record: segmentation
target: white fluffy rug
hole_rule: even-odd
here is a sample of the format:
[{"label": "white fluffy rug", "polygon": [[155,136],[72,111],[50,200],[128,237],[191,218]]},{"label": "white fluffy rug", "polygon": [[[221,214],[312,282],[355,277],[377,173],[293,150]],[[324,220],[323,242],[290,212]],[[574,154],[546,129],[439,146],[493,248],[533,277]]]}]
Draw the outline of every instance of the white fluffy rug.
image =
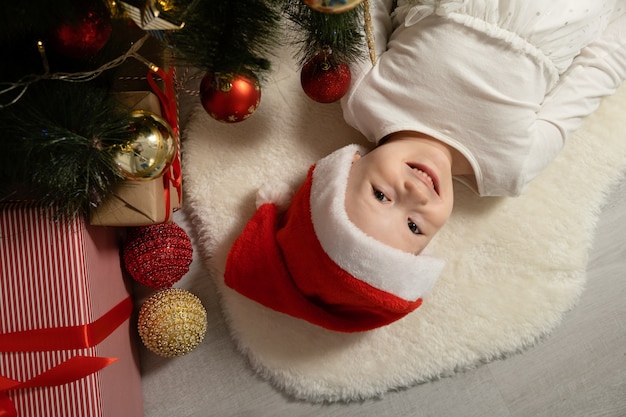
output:
[{"label": "white fluffy rug", "polygon": [[298,187],[311,163],[337,148],[351,142],[364,143],[359,134],[343,123],[339,106],[312,103],[300,89],[299,73],[290,57],[276,63],[271,78],[264,83],[260,108],[249,120],[235,125],[222,124],[211,119],[201,107],[196,108],[184,132],[183,145],[185,204],[193,224],[202,257],[218,287],[223,309],[234,339],[255,370],[281,390],[297,398],[312,401],[355,400],[378,396],[392,389],[406,387],[510,354],[530,346],[557,326],[568,309],[574,306],[584,287],[588,250],[592,241],[597,217],[607,193],[626,168],[626,85],[587,120],[552,166],[530,187],[524,196],[516,199],[478,198],[459,184],[457,188],[456,207],[451,220],[434,243],[433,249],[447,260],[447,267],[423,306],[404,319],[386,327],[363,334],[344,334],[331,332],[264,308],[232,291],[223,285],[223,272],[228,249],[254,211],[254,192],[266,180],[280,179]]}]

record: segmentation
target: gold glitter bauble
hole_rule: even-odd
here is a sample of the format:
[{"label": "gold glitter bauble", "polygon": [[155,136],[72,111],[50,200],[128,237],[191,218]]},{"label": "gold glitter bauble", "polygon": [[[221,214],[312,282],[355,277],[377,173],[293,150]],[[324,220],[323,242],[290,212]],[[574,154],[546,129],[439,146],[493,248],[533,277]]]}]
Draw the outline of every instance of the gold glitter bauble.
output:
[{"label": "gold glitter bauble", "polygon": [[197,347],[202,341],[205,335],[207,326],[207,313],[198,297],[185,290],[176,288],[171,288],[156,292],[144,302],[140,310],[138,320],[138,331],[144,345],[155,354],[166,357],[175,357],[185,355]]}]

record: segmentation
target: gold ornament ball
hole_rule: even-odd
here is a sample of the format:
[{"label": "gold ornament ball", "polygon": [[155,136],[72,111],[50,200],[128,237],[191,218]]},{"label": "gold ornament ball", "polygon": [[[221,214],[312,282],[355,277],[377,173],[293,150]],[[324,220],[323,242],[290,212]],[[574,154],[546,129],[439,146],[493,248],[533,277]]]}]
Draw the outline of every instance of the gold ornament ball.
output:
[{"label": "gold ornament ball", "polygon": [[326,13],[335,14],[346,12],[354,8],[360,4],[364,0],[303,0],[305,4],[315,11]]},{"label": "gold ornament ball", "polygon": [[117,148],[114,155],[115,163],[127,179],[138,180],[151,180],[161,175],[172,161],[176,153],[177,147],[177,140],[171,126],[160,116],[152,112],[144,110],[135,110],[130,113],[128,134],[130,138],[126,144]]},{"label": "gold ornament ball", "polygon": [[195,349],[203,340],[206,332],[207,324],[207,313],[198,297],[186,290],[175,288],[169,288],[155,293],[144,302],[140,310],[138,320],[138,331],[144,345],[155,354],[166,357],[176,357],[184,355]]}]

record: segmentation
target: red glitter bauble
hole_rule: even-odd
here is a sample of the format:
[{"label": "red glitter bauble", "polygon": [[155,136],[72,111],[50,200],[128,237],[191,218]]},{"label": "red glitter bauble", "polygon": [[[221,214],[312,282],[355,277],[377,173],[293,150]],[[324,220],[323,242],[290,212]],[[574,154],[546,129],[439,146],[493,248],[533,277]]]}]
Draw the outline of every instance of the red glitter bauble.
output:
[{"label": "red glitter bauble", "polygon": [[234,123],[242,121],[251,116],[256,110],[260,103],[261,95],[261,89],[257,78],[252,72],[241,74],[218,74],[208,73],[203,77],[200,87],[200,96],[202,104],[204,108],[210,116],[219,121],[229,123]]},{"label": "red glitter bauble", "polygon": [[70,19],[62,23],[52,31],[50,41],[55,50],[66,57],[71,58],[85,59],[94,55],[103,48],[108,41],[112,31],[111,17],[110,12],[101,0],[83,1],[75,1],[76,9],[75,15]]},{"label": "red glitter bauble", "polygon": [[127,271],[133,279],[142,284],[156,289],[169,288],[187,273],[192,262],[193,250],[190,238],[184,230],[175,223],[165,223],[129,229],[123,249],[123,260]]},{"label": "red glitter bauble", "polygon": [[321,103],[331,103],[340,99],[347,93],[351,80],[351,73],[349,67],[343,63],[337,63],[326,53],[322,52],[317,54],[304,65],[301,72],[301,84],[304,91],[312,100]]}]

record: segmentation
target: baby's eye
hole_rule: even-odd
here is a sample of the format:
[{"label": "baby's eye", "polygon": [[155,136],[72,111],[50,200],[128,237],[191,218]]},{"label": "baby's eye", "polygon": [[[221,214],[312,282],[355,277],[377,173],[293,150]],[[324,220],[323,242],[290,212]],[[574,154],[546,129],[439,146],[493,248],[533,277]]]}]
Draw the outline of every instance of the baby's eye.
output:
[{"label": "baby's eye", "polygon": [[389,200],[384,193],[374,188],[373,191],[374,197],[381,202],[388,202]]},{"label": "baby's eye", "polygon": [[408,223],[408,227],[412,233],[417,235],[421,234],[421,233],[418,227],[414,222],[409,219],[407,225]]}]

